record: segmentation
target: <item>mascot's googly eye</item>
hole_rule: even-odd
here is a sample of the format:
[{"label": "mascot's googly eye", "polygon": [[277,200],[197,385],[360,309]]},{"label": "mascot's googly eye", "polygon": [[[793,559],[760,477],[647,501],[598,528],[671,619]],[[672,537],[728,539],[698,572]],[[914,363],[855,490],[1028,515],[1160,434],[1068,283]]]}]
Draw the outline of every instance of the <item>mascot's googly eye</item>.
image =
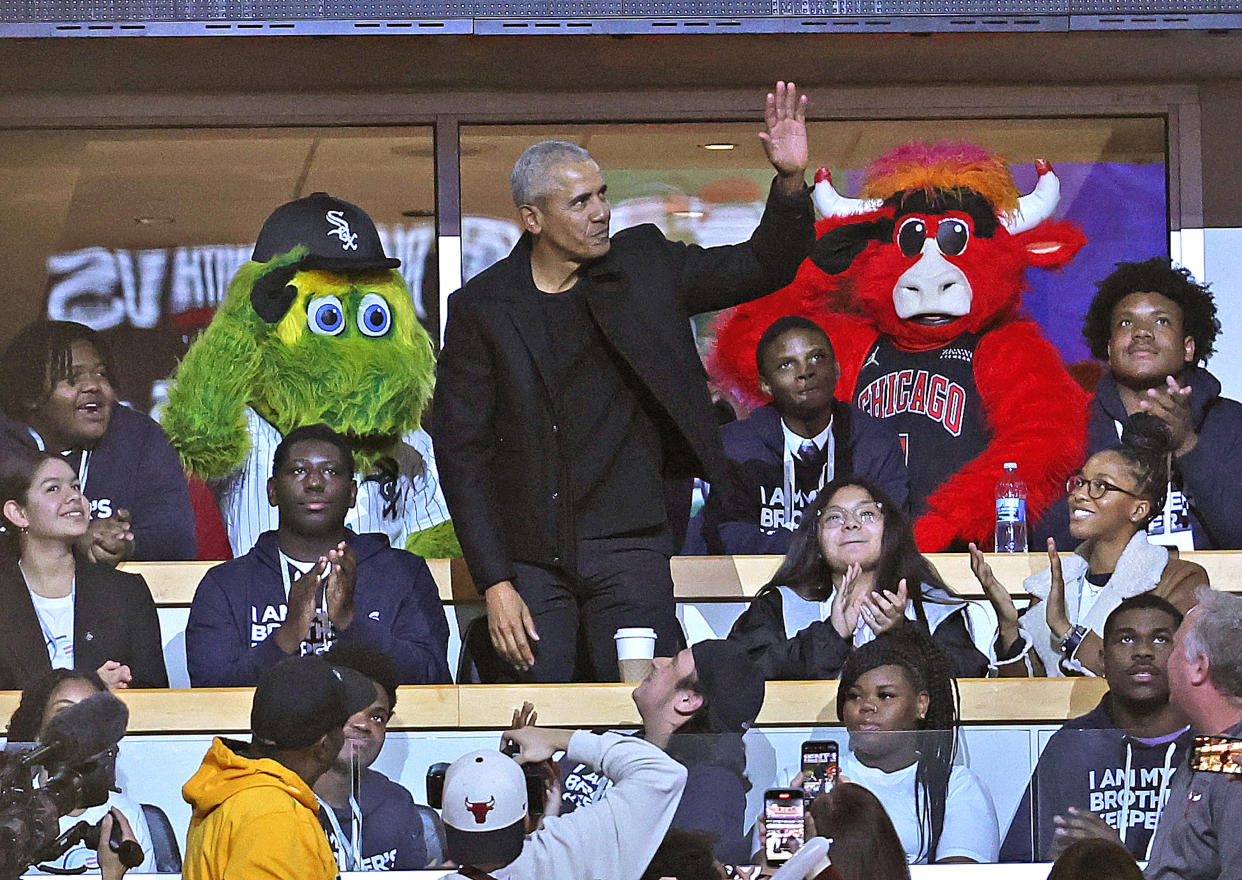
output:
[{"label": "mascot's googly eye", "polygon": [[969,241],[970,232],[968,224],[961,219],[949,217],[941,220],[938,227],[936,237],[937,244],[942,253],[947,256],[956,256],[964,252]]},{"label": "mascot's googly eye", "polygon": [[391,327],[392,319],[390,307],[383,297],[376,293],[369,293],[362,299],[358,312],[358,327],[365,336],[377,337],[385,335]]},{"label": "mascot's googly eye", "polygon": [[345,325],[344,311],[341,302],[336,296],[329,295],[313,298],[308,305],[308,324],[312,332],[320,335],[335,336],[343,332]]},{"label": "mascot's googly eye", "polygon": [[907,257],[915,257],[921,253],[927,234],[926,224],[921,218],[911,217],[902,223],[897,233],[897,243],[903,255]]}]

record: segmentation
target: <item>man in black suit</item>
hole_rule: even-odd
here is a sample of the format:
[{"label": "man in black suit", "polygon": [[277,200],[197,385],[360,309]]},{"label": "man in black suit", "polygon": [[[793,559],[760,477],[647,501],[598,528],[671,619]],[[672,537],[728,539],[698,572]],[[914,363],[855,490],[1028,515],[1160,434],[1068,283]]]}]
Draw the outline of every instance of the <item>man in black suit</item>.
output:
[{"label": "man in black suit", "polygon": [[583,148],[554,140],[531,146],[517,162],[510,181],[524,234],[510,256],[470,281],[451,298],[435,393],[433,434],[445,495],[475,584],[484,591],[491,639],[501,657],[537,681],[567,681],[573,676],[580,614],[595,680],[615,680],[618,673],[613,634],[618,627],[649,626],[657,631],[657,656],[675,655],[680,641],[668,562],[676,523],[666,510],[665,483],[698,475],[711,479],[723,470],[723,455],[689,317],[761,297],[789,284],[814,239],[812,208],[804,178],[807,159],[805,103],[792,84],[779,83],[767,100],[763,145],[777,174],[763,218],[749,242],[710,249],[668,241],[654,226],[643,225],[609,236],[610,210],[600,169]]}]

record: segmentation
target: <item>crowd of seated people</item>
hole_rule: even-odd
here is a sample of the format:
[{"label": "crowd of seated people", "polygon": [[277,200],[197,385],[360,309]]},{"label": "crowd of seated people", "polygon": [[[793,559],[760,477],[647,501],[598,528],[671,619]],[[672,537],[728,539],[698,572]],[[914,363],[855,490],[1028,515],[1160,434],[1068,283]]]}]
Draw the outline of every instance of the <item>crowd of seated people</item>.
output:
[{"label": "crowd of seated people", "polygon": [[[325,877],[339,865],[374,870],[440,865],[512,878],[557,865],[550,877],[639,877],[646,863],[741,865],[764,860],[745,845],[748,817],[731,790],[747,786],[741,737],[763,705],[763,678],[743,647],[731,641],[707,641],[656,663],[632,695],[644,725],[638,736],[539,729],[533,706],[515,714],[514,728],[503,736],[520,762],[542,765],[564,751],[557,778],[540,784],[536,811],[526,776],[508,752],[470,753],[451,766],[444,780],[443,827],[398,784],[369,769],[381,750],[396,694],[396,666],[382,651],[339,644],[325,654],[295,654],[263,671],[254,699],[252,742],[217,740],[184,794],[196,809],[186,856],[186,877],[220,877],[252,858],[266,870]],[[894,878],[909,864],[1081,858],[1082,844],[1117,846],[1131,860],[1155,855],[1164,806],[1182,783],[1191,731],[1236,736],[1242,723],[1242,662],[1236,651],[1236,626],[1242,626],[1242,598],[1207,592],[1184,629],[1180,610],[1150,591],[1124,600],[1105,621],[1100,664],[1111,690],[1091,714],[1071,721],[1050,741],[1002,844],[996,813],[987,789],[958,756],[958,700],[950,659],[912,619],[883,631],[847,655],[837,688],[837,713],[849,739],[840,757],[840,785],[809,805],[808,839],[832,838],[807,848],[804,859],[780,869],[778,877],[844,878],[891,863]],[[53,669],[29,685],[10,725],[9,738],[38,739],[55,713],[106,687],[95,673]],[[151,842],[139,809],[119,795],[97,812],[120,807],[148,856]],[[1215,798],[1212,816],[1231,815],[1238,793],[1227,787],[1198,794]],[[288,812],[272,808],[272,785],[291,800]],[[656,847],[667,829],[691,833],[666,839],[674,854]],[[706,859],[681,857],[706,840]],[[75,864],[88,864],[91,854],[79,846]],[[283,833],[281,848],[260,844]],[[1222,865],[1236,856],[1221,846]]]},{"label": "crowd of seated people", "polygon": [[[707,877],[755,860],[744,736],[762,709],[766,680],[837,680],[836,712],[848,736],[838,786],[809,803],[806,854],[777,872],[780,878],[908,877],[908,864],[1058,860],[1060,875],[1151,857],[1156,878],[1230,876],[1242,868],[1234,841],[1206,841],[1221,816],[1236,816],[1242,790],[1188,769],[1194,734],[1242,735],[1242,661],[1221,627],[1242,622],[1234,597],[1204,597],[1207,573],[1176,550],[1241,548],[1239,480],[1227,470],[1242,433],[1242,409],[1204,368],[1220,329],[1210,292],[1162,260],[1123,265],[1100,285],[1083,333],[1106,369],[1095,393],[1087,459],[1068,483],[1065,503],[1032,528],[1048,545],[1049,566],[1022,586],[1036,600],[1021,611],[974,544],[969,559],[988,603],[964,600],[915,546],[901,444],[888,428],[832,394],[839,374],[830,340],[815,323],[789,316],[768,327],[755,352],[762,388],[773,401],[724,431],[725,462],[710,462],[713,433],[669,410],[707,411],[701,389],[667,377],[671,357],[649,370],[614,356],[636,328],[596,325],[590,297],[629,272],[681,302],[667,322],[683,334],[686,313],[764,295],[797,269],[811,224],[805,189],[804,101],[782,83],[769,99],[764,138],[776,175],[765,219],[751,241],[732,249],[691,249],[646,232],[618,240],[619,255],[608,256],[607,205],[598,166],[581,148],[552,144],[515,170],[514,195],[527,235],[504,266],[481,278],[451,317],[437,443],[450,508],[469,516],[465,552],[483,593],[496,654],[522,681],[615,680],[615,650],[598,623],[652,624],[662,652],[632,695],[643,725],[636,735],[537,728],[533,706],[518,712],[499,749],[470,753],[447,768],[440,817],[375,769],[400,685],[448,684],[448,622],[427,562],[376,533],[356,534],[345,523],[358,494],[351,440],[318,423],[291,429],[275,449],[266,495],[278,522],[239,557],[209,569],[194,593],[184,639],[193,687],[254,687],[250,742],[217,739],[183,793],[192,808],[185,876],[334,876],[337,870],[391,870],[447,865],[469,879]],[[55,712],[104,689],[168,687],[159,620],[145,580],[115,568],[124,561],[193,558],[194,518],[178,458],[158,424],[118,402],[109,351],[88,327],[42,321],[19,332],[5,359],[25,371],[0,391],[0,690],[24,690],[7,738],[38,740]],[[1110,691],[1090,714],[1070,721],[1049,742],[1005,834],[988,789],[960,757],[957,677],[1101,675]],[[784,561],[723,638],[687,646],[674,618],[668,559],[674,481],[707,471],[720,475],[694,528],[709,551],[783,553]],[[514,270],[539,315],[535,334],[584,331],[578,345],[547,355],[557,400],[522,424],[524,445],[557,447],[543,474],[467,473],[466,460],[493,467],[516,453],[515,425],[488,423],[480,399],[515,394],[519,383],[480,374],[462,351],[526,359],[525,347],[491,339],[490,317],[468,311]],[[152,868],[151,833],[139,807],[118,793],[86,818],[118,812]],[[631,470],[613,471],[591,457],[598,439]],[[94,867],[90,850],[78,846],[57,868]],[[579,209],[591,230],[565,231]],[[1161,808],[1182,797],[1183,823]],[[541,766],[535,787],[518,764]],[[617,393],[595,400],[592,382]]]}]

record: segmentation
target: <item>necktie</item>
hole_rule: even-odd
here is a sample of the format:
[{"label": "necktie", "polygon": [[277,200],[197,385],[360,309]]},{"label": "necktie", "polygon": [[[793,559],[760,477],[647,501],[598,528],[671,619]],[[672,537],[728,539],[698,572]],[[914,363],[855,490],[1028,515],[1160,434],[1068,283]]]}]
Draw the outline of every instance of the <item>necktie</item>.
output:
[{"label": "necktie", "polygon": [[818,489],[824,461],[824,453],[812,440],[805,440],[800,446],[795,456],[795,480],[797,489],[808,495]]}]

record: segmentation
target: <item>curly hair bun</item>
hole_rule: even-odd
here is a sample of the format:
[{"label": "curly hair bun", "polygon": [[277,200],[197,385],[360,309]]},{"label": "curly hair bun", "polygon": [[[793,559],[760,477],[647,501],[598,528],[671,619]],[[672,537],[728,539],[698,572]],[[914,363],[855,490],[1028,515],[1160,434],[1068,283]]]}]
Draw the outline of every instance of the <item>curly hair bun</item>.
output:
[{"label": "curly hair bun", "polygon": [[1124,423],[1121,439],[1122,445],[1138,452],[1163,458],[1173,450],[1173,442],[1171,433],[1167,425],[1156,416],[1146,412],[1138,412],[1129,416]]}]

